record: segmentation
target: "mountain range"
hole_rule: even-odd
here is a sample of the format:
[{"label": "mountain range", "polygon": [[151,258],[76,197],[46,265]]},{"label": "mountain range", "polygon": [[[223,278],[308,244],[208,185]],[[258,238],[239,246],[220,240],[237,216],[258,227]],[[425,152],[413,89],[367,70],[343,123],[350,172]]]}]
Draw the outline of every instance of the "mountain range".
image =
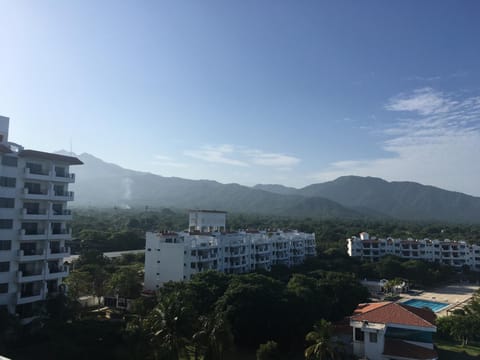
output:
[{"label": "mountain range", "polygon": [[235,212],[322,218],[367,218],[427,221],[473,223],[480,223],[480,198],[412,182],[388,182],[380,178],[352,176],[344,176],[329,182],[314,184],[298,189],[275,184],[267,185],[263,184],[250,187],[237,184],[224,184],[209,180],[192,180],[174,177],[167,177],[126,169],[114,164],[106,162],[92,155],[85,153],[77,156],[85,165],[72,168],[76,175],[76,183],[72,185],[75,195],[74,206],[85,206],[108,207],[112,206],[161,208],[168,207],[184,209],[189,208],[214,209]]}]

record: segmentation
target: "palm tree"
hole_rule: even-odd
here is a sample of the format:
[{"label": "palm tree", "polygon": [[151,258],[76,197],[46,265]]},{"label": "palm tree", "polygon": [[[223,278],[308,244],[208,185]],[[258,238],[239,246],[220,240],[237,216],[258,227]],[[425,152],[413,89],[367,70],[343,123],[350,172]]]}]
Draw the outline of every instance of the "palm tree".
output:
[{"label": "palm tree", "polygon": [[182,303],[179,296],[173,293],[162,298],[158,304],[152,311],[145,321],[145,325],[154,349],[154,358],[165,360],[178,360],[186,351],[186,346],[188,343],[188,329],[191,323],[191,308]]},{"label": "palm tree", "polygon": [[325,360],[336,359],[340,357],[338,351],[337,347],[331,342],[332,330],[331,323],[323,319],[320,320],[320,321],[313,325],[313,331],[309,332],[306,336],[306,341],[313,344],[306,348],[304,353],[305,359],[310,360]]},{"label": "palm tree", "polygon": [[192,340],[194,347],[194,356],[195,360],[199,359],[199,353],[203,353],[203,360],[220,360],[224,359],[225,353],[233,344],[233,338],[230,327],[223,314],[217,313],[209,317],[203,316],[199,318],[200,325],[200,329],[193,335]]}]

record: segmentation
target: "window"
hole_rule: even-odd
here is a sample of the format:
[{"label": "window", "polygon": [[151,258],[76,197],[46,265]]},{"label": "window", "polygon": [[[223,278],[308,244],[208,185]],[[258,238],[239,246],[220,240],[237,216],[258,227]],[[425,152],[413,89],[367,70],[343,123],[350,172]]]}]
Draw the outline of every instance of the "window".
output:
[{"label": "window", "polygon": [[15,199],[13,198],[6,198],[0,197],[0,208],[14,208]]},{"label": "window", "polygon": [[0,294],[4,294],[8,293],[8,283],[1,283],[0,286]]},{"label": "window", "polygon": [[13,220],[11,219],[0,219],[0,229],[12,229],[13,227]]},{"label": "window", "polygon": [[0,240],[0,251],[7,251],[11,250],[11,240]]},{"label": "window", "polygon": [[6,156],[4,155],[2,158],[2,165],[14,167],[17,167],[18,163],[18,161],[16,157]]},{"label": "window", "polygon": [[16,185],[16,178],[1,176],[0,177],[0,186],[5,187],[10,187],[14,188]]},{"label": "window", "polygon": [[8,262],[0,262],[0,272],[8,272],[10,269],[10,262],[6,261]]},{"label": "window", "polygon": [[377,333],[369,333],[369,341],[372,343],[377,343]]},{"label": "window", "polygon": [[360,329],[362,328],[355,328],[355,341],[359,341],[363,342],[364,340],[364,334],[362,330]]}]

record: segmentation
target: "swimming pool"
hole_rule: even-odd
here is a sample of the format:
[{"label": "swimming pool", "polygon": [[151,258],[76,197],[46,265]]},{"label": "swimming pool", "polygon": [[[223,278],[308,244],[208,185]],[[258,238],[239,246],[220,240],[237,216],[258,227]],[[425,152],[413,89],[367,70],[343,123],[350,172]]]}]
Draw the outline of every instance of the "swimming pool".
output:
[{"label": "swimming pool", "polygon": [[444,303],[426,300],[415,299],[411,299],[402,303],[413,307],[422,308],[427,307],[431,309],[432,311],[437,312],[443,309],[449,305],[448,303]]}]

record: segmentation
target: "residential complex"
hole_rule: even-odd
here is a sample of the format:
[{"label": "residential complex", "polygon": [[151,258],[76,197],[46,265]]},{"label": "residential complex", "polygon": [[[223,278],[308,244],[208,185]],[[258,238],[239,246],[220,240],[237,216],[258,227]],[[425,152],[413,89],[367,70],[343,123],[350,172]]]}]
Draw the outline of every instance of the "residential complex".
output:
[{"label": "residential complex", "polygon": [[347,251],[349,255],[371,261],[376,261],[381,257],[387,255],[394,255],[402,258],[424,260],[432,262],[436,262],[457,267],[467,266],[473,270],[480,271],[480,245],[470,245],[464,241],[438,240],[422,239],[424,240],[405,239],[394,239],[389,237],[385,239],[378,239],[374,237],[370,237],[368,233],[362,232],[359,237],[353,236],[347,240]]},{"label": "residential complex", "polygon": [[399,303],[387,302],[359,304],[350,320],[350,325],[353,331],[353,351],[355,355],[365,359],[379,360],[396,359],[408,360],[419,359],[429,360],[439,359],[433,344],[433,335],[436,331],[435,321],[436,315],[428,308],[418,308]]},{"label": "residential complex", "polygon": [[78,158],[26,149],[19,145],[8,141],[9,119],[0,116],[0,285],[0,307],[6,306],[10,313],[18,314],[22,319],[29,319],[34,313],[39,303],[62,290],[62,279],[68,275],[68,268],[63,265],[63,258],[71,254],[65,242],[71,239],[71,230],[67,225],[72,216],[67,206],[68,202],[73,200],[74,194],[67,187],[76,180],[73,174],[69,171],[69,166],[83,164]]},{"label": "residential complex", "polygon": [[164,283],[171,280],[176,281],[190,279],[192,275],[207,270],[215,270],[227,273],[244,273],[259,269],[270,270],[272,265],[280,264],[288,266],[300,264],[304,261],[306,257],[315,255],[315,235],[296,231],[249,231],[225,232],[226,212],[199,210],[190,211],[188,231],[155,233],[146,232],[145,273],[144,287],[148,290],[158,289]]}]

